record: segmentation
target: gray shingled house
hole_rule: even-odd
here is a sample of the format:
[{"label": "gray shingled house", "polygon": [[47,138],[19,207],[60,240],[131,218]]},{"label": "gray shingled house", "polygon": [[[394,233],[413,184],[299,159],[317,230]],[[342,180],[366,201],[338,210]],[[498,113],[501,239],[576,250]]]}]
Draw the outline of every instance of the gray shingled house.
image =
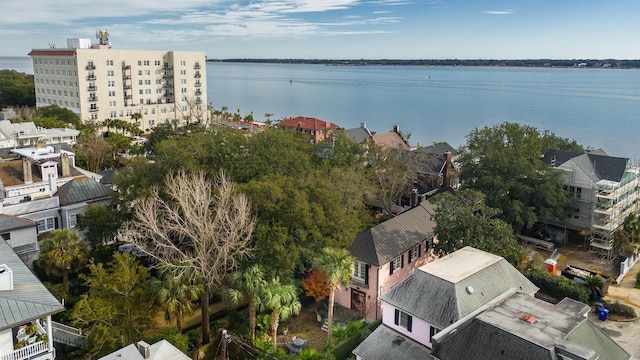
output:
[{"label": "gray shingled house", "polygon": [[55,358],[55,350],[53,346],[53,340],[51,324],[51,316],[65,309],[57,300],[39,281],[5,241],[0,241],[0,359],[28,359],[47,360]]}]

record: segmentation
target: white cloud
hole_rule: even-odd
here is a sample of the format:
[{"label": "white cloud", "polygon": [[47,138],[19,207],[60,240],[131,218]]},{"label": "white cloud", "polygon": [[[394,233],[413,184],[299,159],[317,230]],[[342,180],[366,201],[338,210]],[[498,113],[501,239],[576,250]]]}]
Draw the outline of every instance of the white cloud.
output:
[{"label": "white cloud", "polygon": [[514,13],[516,11],[512,10],[506,10],[502,11],[484,11],[485,14],[492,15],[510,15]]}]

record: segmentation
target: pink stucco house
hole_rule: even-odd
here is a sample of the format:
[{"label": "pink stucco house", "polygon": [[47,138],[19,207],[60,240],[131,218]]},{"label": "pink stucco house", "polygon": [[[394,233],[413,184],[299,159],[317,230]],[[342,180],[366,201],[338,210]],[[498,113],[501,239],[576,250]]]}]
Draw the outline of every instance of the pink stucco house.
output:
[{"label": "pink stucco house", "polygon": [[567,298],[554,305],[533,297],[539,289],[502,257],[470,247],[466,247],[426,264],[381,296],[383,312],[381,325],[353,350],[357,360],[382,360],[393,359],[416,360],[430,359],[441,360],[457,360],[476,359],[480,360],[513,359],[531,360],[544,359],[605,359],[628,360],[631,356],[586,317],[591,308],[587,305]]},{"label": "pink stucco house", "polygon": [[377,298],[421,266],[436,258],[431,251],[435,227],[435,223],[432,219],[435,209],[434,205],[426,201],[395,217],[359,234],[349,248],[351,255],[355,258],[354,271],[350,284],[345,288],[339,289],[336,293],[336,303],[359,312],[370,320],[381,319],[383,310]]}]

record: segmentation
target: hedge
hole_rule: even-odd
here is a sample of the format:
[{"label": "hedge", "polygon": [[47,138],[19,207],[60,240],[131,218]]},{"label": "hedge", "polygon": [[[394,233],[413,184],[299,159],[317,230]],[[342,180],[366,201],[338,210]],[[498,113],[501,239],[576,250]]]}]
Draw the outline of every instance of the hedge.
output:
[{"label": "hedge", "polygon": [[540,288],[540,291],[544,293],[560,299],[567,297],[584,303],[589,303],[590,295],[590,290],[584,285],[562,276],[557,276],[550,273],[544,269],[536,268],[530,268],[524,275],[533,283]]},{"label": "hedge", "polygon": [[372,333],[381,323],[380,319],[377,321],[373,322],[362,328],[360,332],[345,339],[332,350],[332,354],[336,360],[341,360],[348,359],[352,355],[352,351],[364,340],[361,337],[361,333],[365,332]]}]

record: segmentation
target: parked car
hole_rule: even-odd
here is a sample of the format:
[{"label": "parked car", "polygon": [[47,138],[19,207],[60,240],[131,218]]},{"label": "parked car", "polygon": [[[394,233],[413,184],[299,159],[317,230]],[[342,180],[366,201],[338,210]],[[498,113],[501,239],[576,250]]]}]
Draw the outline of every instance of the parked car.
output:
[{"label": "parked car", "polygon": [[137,246],[133,244],[127,243],[128,244],[119,245],[118,247],[118,251],[121,252],[126,252],[136,257],[141,257],[146,256],[146,254],[140,250]]},{"label": "parked car", "polygon": [[550,225],[538,223],[529,230],[526,235],[530,237],[554,243],[557,246],[562,245],[566,243],[566,233],[564,229],[560,228]]}]

